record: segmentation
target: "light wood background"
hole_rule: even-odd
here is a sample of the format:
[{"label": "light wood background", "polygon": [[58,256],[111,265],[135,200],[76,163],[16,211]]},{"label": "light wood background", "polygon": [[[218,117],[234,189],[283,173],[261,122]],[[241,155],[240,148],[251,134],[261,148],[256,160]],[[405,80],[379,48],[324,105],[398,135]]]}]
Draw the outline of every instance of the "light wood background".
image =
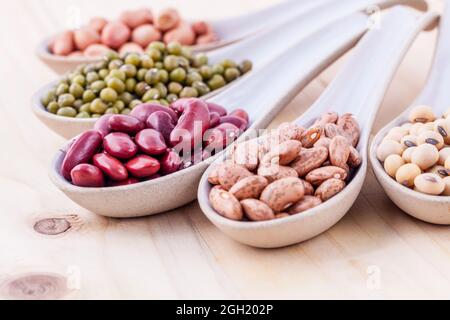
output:
[{"label": "light wood background", "polygon": [[[1,111],[0,124],[0,296],[7,299],[16,297],[18,292],[24,292],[33,297],[55,297],[85,299],[223,299],[364,298],[450,298],[450,228],[430,225],[410,218],[391,203],[370,172],[362,193],[352,209],[341,222],[324,234],[305,243],[278,250],[259,250],[236,243],[225,236],[205,218],[196,202],[172,212],[152,217],[132,220],[114,220],[97,217],[74,204],[52,185],[47,175],[50,160],[64,141],[51,132],[31,114],[29,97],[43,84],[55,79],[55,75],[34,56],[34,48],[41,38],[61,29],[69,22],[73,9],[79,7],[83,21],[98,12],[113,18],[124,6],[149,4],[155,7],[177,4],[186,16],[194,18],[207,13],[211,19],[242,13],[277,1],[231,0],[148,1],[64,0],[17,0],[4,2],[0,16],[1,43],[0,64]],[[412,102],[424,84],[430,65],[437,32],[430,32],[420,36],[400,69],[380,111],[375,130],[380,128]],[[296,118],[318,97],[342,65],[342,59],[316,79],[282,112],[273,125]],[[74,223],[68,232],[58,236],[42,236],[32,229],[39,219],[65,217]],[[58,275],[68,280],[68,288],[44,277],[33,282],[19,279],[29,274]],[[439,10],[442,4],[440,0],[432,1],[432,7]]]}]

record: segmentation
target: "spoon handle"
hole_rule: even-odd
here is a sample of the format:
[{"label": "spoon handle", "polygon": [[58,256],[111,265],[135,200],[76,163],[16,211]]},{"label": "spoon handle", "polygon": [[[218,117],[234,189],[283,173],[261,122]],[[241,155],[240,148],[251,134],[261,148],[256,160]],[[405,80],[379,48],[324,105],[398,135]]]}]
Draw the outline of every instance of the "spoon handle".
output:
[{"label": "spoon handle", "polygon": [[450,108],[450,2],[446,0],[444,14],[442,15],[440,25],[440,34],[433,65],[428,81],[424,89],[414,105],[423,104],[430,105],[438,112],[443,113],[446,109]]},{"label": "spoon handle", "polygon": [[361,125],[363,140],[368,139],[377,112],[392,79],[403,58],[419,33],[436,19],[436,14],[429,13],[418,19],[408,8],[396,7],[384,15],[379,25],[366,34],[358,45],[344,68],[308,112],[297,121],[302,124],[306,121],[311,121],[323,112],[332,110],[341,113],[353,113]]},{"label": "spoon handle", "polygon": [[367,16],[360,14],[355,14],[339,21],[322,30],[313,34],[298,42],[269,63],[253,72],[225,91],[212,98],[211,101],[225,106],[230,109],[239,108],[244,108],[249,114],[254,127],[266,125],[271,118],[289,101],[297,94],[299,90],[311,80],[325,67],[330,64],[352,46],[367,29]]}]

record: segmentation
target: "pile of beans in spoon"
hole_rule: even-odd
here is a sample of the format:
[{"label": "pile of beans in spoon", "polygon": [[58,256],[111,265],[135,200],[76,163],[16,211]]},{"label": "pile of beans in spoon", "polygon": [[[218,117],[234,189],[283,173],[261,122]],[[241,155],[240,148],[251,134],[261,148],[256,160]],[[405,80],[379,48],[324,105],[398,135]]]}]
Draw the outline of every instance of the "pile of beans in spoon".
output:
[{"label": "pile of beans in spoon", "polygon": [[172,104],[170,108],[157,104],[142,104],[133,109],[131,115],[105,115],[98,120],[93,130],[86,131],[74,139],[67,151],[61,166],[61,175],[68,181],[77,186],[94,188],[123,186],[151,180],[183,170],[212,156],[221,151],[237,139],[248,127],[249,120],[246,112],[242,110],[236,110],[229,114],[226,109],[218,105],[204,101],[200,99],[181,99]]}]

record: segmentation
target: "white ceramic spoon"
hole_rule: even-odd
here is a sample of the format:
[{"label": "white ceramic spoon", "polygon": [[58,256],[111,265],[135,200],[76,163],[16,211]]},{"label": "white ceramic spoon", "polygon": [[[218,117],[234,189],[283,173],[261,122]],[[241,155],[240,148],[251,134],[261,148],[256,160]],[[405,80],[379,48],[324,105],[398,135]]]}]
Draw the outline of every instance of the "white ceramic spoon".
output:
[{"label": "white ceramic spoon", "polygon": [[[347,0],[343,2],[337,2],[333,0],[320,0],[324,5],[311,8],[304,6],[304,10],[299,12],[298,15],[282,24],[276,28],[228,47],[217,50],[210,53],[210,62],[214,64],[219,62],[227,58],[232,58],[238,61],[246,59],[252,59],[254,66],[254,72],[263,67],[267,61],[272,60],[279,55],[282,51],[327,25],[351,13],[363,10],[374,5],[384,5],[391,4],[399,0]],[[40,89],[34,96],[32,102],[32,109],[38,118],[52,130],[67,139],[71,138],[85,131],[91,129],[94,125],[97,119],[88,119],[68,118],[55,115],[46,111],[41,102],[41,97],[54,86],[56,81]],[[203,99],[208,99],[227,89],[228,87],[239,83],[243,79],[240,79],[223,88],[203,97]],[[423,3],[423,1],[414,1],[415,4]]]},{"label": "white ceramic spoon", "polygon": [[321,205],[304,213],[281,219],[263,222],[240,222],[227,219],[219,215],[211,206],[209,200],[209,193],[212,187],[208,182],[208,176],[212,169],[224,160],[219,158],[205,173],[200,183],[198,194],[198,198],[201,208],[209,220],[230,237],[247,245],[264,248],[273,248],[287,246],[307,240],[322,233],[337,223],[351,207],[359,194],[365,178],[367,169],[367,149],[370,132],[378,109],[384,97],[389,84],[408,49],[420,31],[430,24],[438,17],[434,14],[427,14],[419,19],[405,8],[395,8],[385,15],[381,22],[381,28],[369,31],[360,42],[342,71],[313,106],[295,122],[305,127],[309,127],[323,113],[329,111],[335,111],[341,114],[346,113],[353,113],[360,124],[362,131],[358,149],[363,157],[363,163],[347,187],[338,195]]},{"label": "white ceramic spoon", "polygon": [[[257,33],[262,30],[275,27],[314,8],[330,2],[330,0],[285,0],[278,4],[261,10],[237,17],[211,22],[220,39],[219,41],[209,44],[193,46],[194,52],[201,52],[213,50],[240,41]],[[36,53],[40,60],[45,63],[56,72],[60,74],[64,73],[73,69],[78,65],[98,61],[98,58],[73,57],[64,57],[51,54],[48,49],[50,39],[44,39],[37,47]],[[426,3],[421,0],[381,0],[379,5],[382,9],[397,4],[405,4],[416,8],[423,11],[427,9]],[[334,11],[331,6],[328,11]],[[346,2],[344,1],[332,1],[336,2]]]},{"label": "white ceramic spoon", "polygon": [[441,20],[441,27],[439,41],[432,70],[429,77],[428,82],[422,93],[411,106],[410,108],[380,131],[373,140],[370,151],[370,159],[375,175],[391,200],[400,208],[407,213],[418,219],[431,223],[445,225],[450,225],[450,197],[434,196],[426,195],[409,189],[399,184],[385,173],[383,167],[376,157],[376,151],[381,142],[391,128],[408,122],[408,115],[413,107],[424,104],[433,107],[436,115],[441,116],[450,106],[450,3],[447,2],[446,10]]},{"label": "white ceramic spoon", "polygon": [[[360,14],[355,14],[335,23],[328,28],[321,30],[298,43],[265,67],[254,72],[234,86],[213,98],[212,101],[224,106],[230,111],[234,109],[236,105],[243,107],[249,112],[251,125],[250,129],[264,128],[278,111],[306,84],[356,42],[366,30],[367,24],[367,16]],[[176,208],[195,200],[197,193],[197,187],[203,173],[212,162],[213,158],[179,172],[154,180],[124,187],[92,189],[75,187],[60,175],[60,167],[64,156],[64,152],[58,152],[51,167],[50,176],[53,182],[70,198],[75,202],[94,213],[111,217],[133,217],[149,215],[158,213]]]}]

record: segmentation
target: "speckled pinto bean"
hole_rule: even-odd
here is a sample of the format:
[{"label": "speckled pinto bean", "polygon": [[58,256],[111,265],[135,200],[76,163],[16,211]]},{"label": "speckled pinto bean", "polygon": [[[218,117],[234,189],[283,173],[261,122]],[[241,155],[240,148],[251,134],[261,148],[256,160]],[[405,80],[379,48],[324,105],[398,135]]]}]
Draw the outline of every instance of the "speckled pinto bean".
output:
[{"label": "speckled pinto bean", "polygon": [[302,133],[300,140],[301,143],[303,147],[308,148],[309,148],[313,147],[316,142],[320,139],[323,133],[323,129],[320,127],[315,127],[309,129]]},{"label": "speckled pinto bean", "polygon": [[327,137],[323,136],[314,144],[314,147],[323,147],[327,149],[328,150],[330,146],[331,142],[331,139]]},{"label": "speckled pinto bean", "polygon": [[271,183],[277,180],[283,179],[289,177],[298,178],[298,176],[297,172],[293,168],[285,166],[281,166],[276,164],[261,164],[259,167],[257,172],[259,176],[261,176],[265,178]]},{"label": "speckled pinto bean", "polygon": [[352,146],[356,147],[359,141],[360,135],[360,127],[358,123],[354,117],[350,114],[345,114],[339,118],[337,122],[338,127],[342,130],[344,136],[348,139]]},{"label": "speckled pinto bean", "polygon": [[228,191],[235,196],[238,200],[242,200],[252,198],[258,199],[260,196],[263,190],[267,187],[268,183],[267,179],[263,177],[259,176],[250,176],[239,181]]},{"label": "speckled pinto bean", "polygon": [[278,129],[278,134],[280,138],[280,142],[283,142],[289,140],[296,140],[301,141],[303,135],[306,130],[302,127],[293,123],[282,123]]},{"label": "speckled pinto bean", "polygon": [[337,136],[343,136],[344,134],[342,130],[334,123],[328,123],[324,125],[324,132],[326,137],[330,139],[332,139]]},{"label": "speckled pinto bean", "polygon": [[333,178],[327,180],[320,185],[317,189],[314,196],[318,197],[324,202],[330,199],[339,193],[345,188],[346,184],[345,182],[340,179],[338,179]]},{"label": "speckled pinto bean", "polygon": [[350,151],[348,160],[348,164],[351,168],[355,168],[359,167],[362,163],[362,157],[357,149],[352,146],[350,146]]},{"label": "speckled pinto bean", "polygon": [[242,143],[238,144],[232,152],[231,157],[236,164],[245,166],[248,170],[253,171],[258,168],[259,162],[259,158],[258,156],[259,152],[259,148],[258,141],[255,139]]},{"label": "speckled pinto bean", "polygon": [[350,153],[350,146],[347,139],[345,137],[341,136],[337,136],[332,139],[332,140],[330,144],[329,151],[329,155],[330,161],[333,166],[342,167],[340,168],[345,167],[348,161]]},{"label": "speckled pinto bean", "polygon": [[280,212],[284,210],[304,197],[304,191],[305,193],[303,182],[298,178],[283,178],[285,179],[278,180],[268,185],[264,190],[261,195],[260,200],[267,204],[268,206],[276,212]]},{"label": "speckled pinto bean", "polygon": [[302,146],[301,142],[294,140],[289,140],[282,143],[274,148],[267,154],[262,158],[262,163],[266,164],[267,163],[278,164],[284,166],[289,164],[293,161],[298,157],[301,150],[302,150]]},{"label": "speckled pinto bean", "polygon": [[309,173],[306,177],[306,181],[310,182],[313,186],[318,186],[320,185],[327,180],[332,179],[338,179],[344,181],[347,179],[348,174],[346,170],[342,168],[334,166],[328,166],[326,167],[322,167],[314,170]]},{"label": "speckled pinto bean", "polygon": [[247,199],[240,202],[244,210],[245,216],[251,221],[265,221],[275,219],[275,215],[273,210],[265,203],[261,201],[254,199]]},{"label": "speckled pinto bean", "polygon": [[336,112],[326,112],[315,122],[314,126],[324,126],[327,124],[336,124],[337,120],[338,120],[339,116]]},{"label": "speckled pinto bean", "polygon": [[321,147],[316,147],[309,149],[302,149],[302,150],[297,158],[290,166],[297,171],[299,177],[303,177],[311,171],[320,167],[327,160],[328,156],[328,149]]},{"label": "speckled pinto bean", "polygon": [[288,208],[287,212],[291,215],[293,215],[301,213],[311,209],[318,206],[322,204],[322,200],[318,197],[309,195],[306,195],[305,197],[290,207]]},{"label": "speckled pinto bean", "polygon": [[70,173],[74,167],[80,164],[89,162],[92,157],[96,154],[100,147],[102,143],[102,136],[97,131],[93,130],[89,130],[80,135],[72,144],[65,156],[61,166],[61,173],[65,179],[70,181],[71,177]]},{"label": "speckled pinto bean", "polygon": [[217,186],[213,188],[212,187],[209,197],[210,202],[215,211],[224,217],[233,220],[239,221],[243,219],[243,212],[242,207],[239,201],[230,193],[225,190],[221,186]]},{"label": "speckled pinto bean", "polygon": [[310,183],[307,181],[302,179],[302,181],[304,185],[305,191],[305,195],[309,195],[310,196],[314,195],[315,190],[314,189],[314,188],[311,183]]},{"label": "speckled pinto bean", "polygon": [[253,174],[244,167],[230,162],[226,162],[219,167],[218,172],[218,179],[220,184],[225,190],[229,190],[239,181],[245,178],[252,176]]}]

